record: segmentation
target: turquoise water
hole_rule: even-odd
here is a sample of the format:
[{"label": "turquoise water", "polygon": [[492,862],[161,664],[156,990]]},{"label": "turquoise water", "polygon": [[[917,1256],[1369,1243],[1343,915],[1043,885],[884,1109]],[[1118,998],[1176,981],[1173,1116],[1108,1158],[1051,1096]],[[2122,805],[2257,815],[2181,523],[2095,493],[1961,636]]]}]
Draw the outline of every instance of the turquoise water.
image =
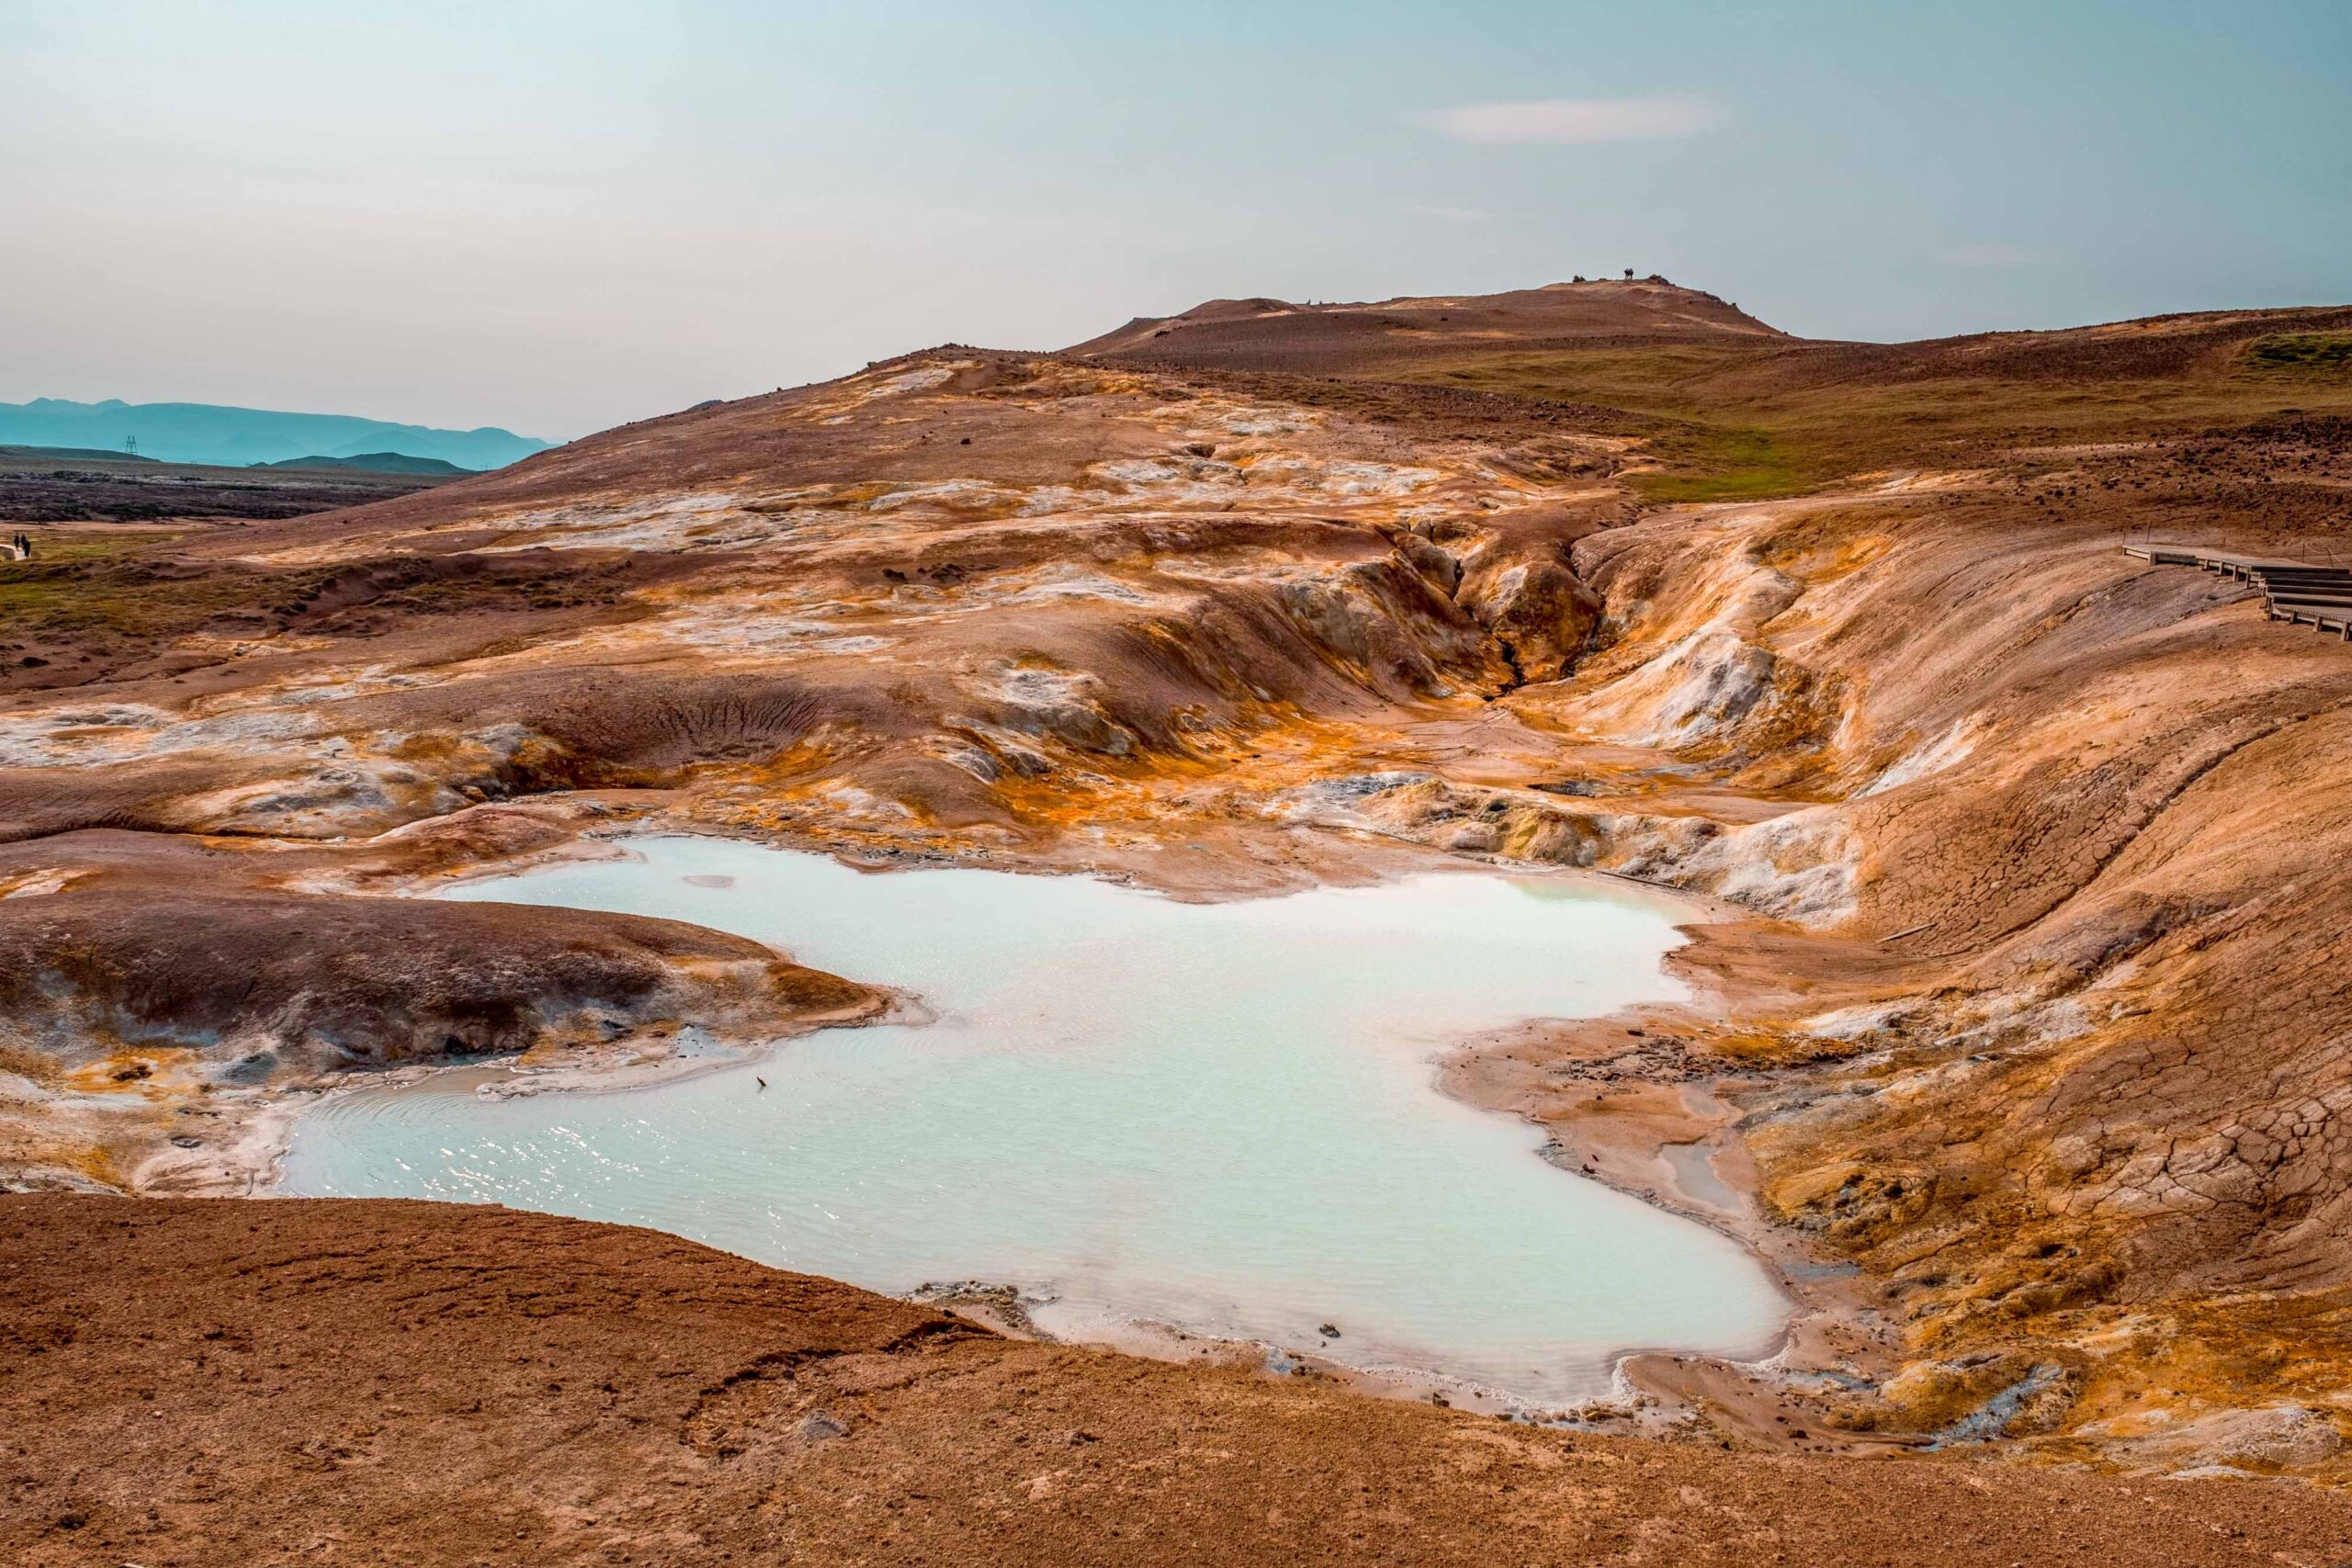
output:
[{"label": "turquoise water", "polygon": [[1192,906],[1096,880],[949,869],[862,874],[826,859],[724,840],[636,840],[636,860],[575,864],[466,887],[460,897],[622,910],[684,919],[763,940],[820,968],[916,992],[938,1016],[931,1024],[831,1030],[787,1043],[764,1061],[627,1091],[484,1098],[456,1077],[331,1098],[297,1124],[282,1190],[485,1201],[658,1227],[751,1257],[896,1293],[942,1280],[1002,1281],[1050,1299],[1040,1323],[1079,1337],[1135,1320],[1317,1351],[1353,1365],[1428,1371],[1535,1402],[1577,1397],[1605,1387],[1611,1353],[1641,1347],[1754,1355],[1777,1337],[1783,1303],[1760,1268],[1729,1239],[1544,1163],[1535,1130],[1437,1093],[1431,1060],[1444,1043],[1532,1016],[1587,1016],[1680,993],[1659,962],[1679,941],[1667,905],[1578,881],[1452,874],[1237,903]]}]

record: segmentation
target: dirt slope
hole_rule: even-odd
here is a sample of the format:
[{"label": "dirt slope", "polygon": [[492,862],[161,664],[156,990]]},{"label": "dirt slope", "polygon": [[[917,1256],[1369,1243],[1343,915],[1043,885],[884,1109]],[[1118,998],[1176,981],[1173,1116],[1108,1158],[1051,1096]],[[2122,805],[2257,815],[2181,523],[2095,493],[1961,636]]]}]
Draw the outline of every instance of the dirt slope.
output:
[{"label": "dirt slope", "polygon": [[321,1559],[368,1564],[865,1562],[1008,1564],[1311,1562],[1524,1563],[2331,1564],[2352,1529],[2352,1500],[2308,1489],[2226,1480],[2166,1485],[1951,1461],[1743,1460],[1711,1449],[1562,1434],[1227,1369],[1183,1368],[1004,1340],[924,1310],[641,1232],[500,1211],[408,1203],[146,1201],[36,1195],[0,1200],[0,1554],[28,1568],[176,1568]]},{"label": "dirt slope", "polygon": [[1992,333],[1905,344],[1841,344],[1789,339],[1572,344],[1529,349],[1462,344],[1451,354],[1400,356],[1371,371],[1402,380],[1605,406],[1648,417],[1646,450],[1660,463],[1631,482],[1652,501],[1756,499],[1808,493],[1858,472],[1888,468],[2007,466],[2020,448],[2170,439],[2177,457],[2200,451],[2186,438],[2279,414],[2290,419],[2342,411],[2352,352],[2352,310],[2341,307],[2169,316],[2057,331]]}]

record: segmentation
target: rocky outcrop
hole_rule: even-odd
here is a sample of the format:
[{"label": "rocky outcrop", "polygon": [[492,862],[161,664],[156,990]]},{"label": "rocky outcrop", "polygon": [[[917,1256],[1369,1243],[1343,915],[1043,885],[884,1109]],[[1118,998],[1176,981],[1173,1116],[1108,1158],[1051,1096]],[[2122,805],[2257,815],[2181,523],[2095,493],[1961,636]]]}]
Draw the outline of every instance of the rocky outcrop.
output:
[{"label": "rocky outcrop", "polygon": [[51,846],[60,870],[14,877],[0,894],[0,1151],[11,1186],[89,1186],[154,1190],[242,1190],[271,1151],[253,1145],[254,1122],[290,1089],[321,1089],[361,1071],[519,1056],[536,1066],[662,1063],[688,1032],[740,1048],[879,1013],[888,995],[799,964],[754,942],[673,921],[568,908],[300,893],[251,880],[254,865],[198,866],[100,843],[83,858],[66,840]]},{"label": "rocky outcrop", "polygon": [[843,1017],[877,1001],[874,992],[784,960],[758,943],[673,921],[565,908],[254,892],[184,892],[165,901],[150,886],[97,886],[0,899],[0,1017],[10,1038],[74,1067],[120,1046],[187,1050],[220,1078],[249,1083],[284,1069],[308,1077],[350,1066],[386,1066],[440,1057],[516,1054],[554,1039],[604,1039],[661,1021],[694,1020],[717,1029],[780,1031],[810,1015]]}]

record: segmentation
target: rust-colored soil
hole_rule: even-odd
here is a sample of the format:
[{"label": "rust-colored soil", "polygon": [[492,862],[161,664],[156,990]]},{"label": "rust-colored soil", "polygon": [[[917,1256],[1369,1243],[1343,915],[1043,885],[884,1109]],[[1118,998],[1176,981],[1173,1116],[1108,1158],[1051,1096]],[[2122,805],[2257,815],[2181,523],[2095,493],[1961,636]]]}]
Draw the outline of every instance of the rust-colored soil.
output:
[{"label": "rust-colored soil", "polygon": [[1303,304],[1265,299],[1211,300],[1172,318],[1144,318],[1065,351],[1076,356],[1224,368],[1342,376],[1451,354],[1538,351],[1567,345],[1788,341],[1783,334],[1713,295],[1653,278],[1579,281],[1487,296],[1411,297],[1367,303]]},{"label": "rust-colored soil", "polygon": [[498,1211],[399,1202],[148,1201],[20,1195],[0,1201],[0,1554],[28,1568],[151,1568],[322,1561],[364,1564],[839,1562],[1220,1564],[1237,1562],[1803,1564],[2334,1564],[2352,1529],[2352,1500],[2303,1487],[2252,1482],[2155,1483],[1942,1460],[1778,1459],[1538,1429],[1230,1369],[1183,1368],[1001,1339],[938,1314],[827,1281],[775,1271],[652,1233]]}]

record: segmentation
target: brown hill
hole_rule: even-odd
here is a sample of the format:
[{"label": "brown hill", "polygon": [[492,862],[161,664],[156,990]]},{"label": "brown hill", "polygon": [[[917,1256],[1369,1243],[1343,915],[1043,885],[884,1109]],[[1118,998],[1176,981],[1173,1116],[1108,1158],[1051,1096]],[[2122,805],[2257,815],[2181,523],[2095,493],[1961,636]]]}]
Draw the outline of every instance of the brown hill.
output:
[{"label": "brown hill", "polygon": [[1532,349],[1601,342],[1713,342],[1729,339],[1784,341],[1784,335],[1717,297],[1653,278],[1573,282],[1484,296],[1407,297],[1369,303],[1297,304],[1265,298],[1211,300],[1174,317],[1146,318],[1064,351],[1074,356],[1208,367],[1336,375],[1361,374],[1396,364],[1469,352]]},{"label": "brown hill", "polygon": [[639,1230],[480,1207],[401,1202],[129,1201],[51,1195],[0,1197],[0,1425],[11,1437],[0,1553],[25,1568],[247,1564],[872,1564],[1095,1565],[1627,1563],[1874,1565],[2331,1563],[2352,1524],[2352,1502],[2323,1491],[2228,1479],[2175,1485],[1965,1462],[1741,1457],[1705,1447],[1550,1431],[1422,1405],[1368,1401],[1320,1382],[1010,1341],[934,1312]]},{"label": "brown hill", "polygon": [[1400,380],[1614,411],[1618,417],[1651,420],[1645,449],[1657,465],[1633,481],[1649,500],[1737,500],[1795,495],[1860,471],[1924,463],[1956,466],[1999,462],[2017,446],[2184,436],[2290,409],[2311,412],[2342,406],[2352,384],[2352,308],[2337,306],[2166,316],[2055,331],[1988,333],[1901,344],[1819,342],[1781,336],[1596,340],[1533,345],[1453,344],[1448,351],[1391,357],[1364,372]]}]

